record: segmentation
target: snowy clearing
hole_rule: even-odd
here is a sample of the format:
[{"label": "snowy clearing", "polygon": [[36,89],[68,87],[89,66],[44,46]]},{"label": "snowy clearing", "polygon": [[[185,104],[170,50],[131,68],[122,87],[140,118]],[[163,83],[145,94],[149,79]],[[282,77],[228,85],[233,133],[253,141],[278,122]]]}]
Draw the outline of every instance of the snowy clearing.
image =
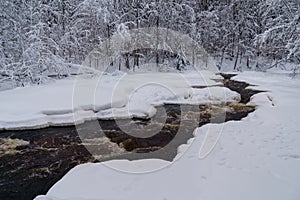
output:
[{"label": "snowy clearing", "polygon": [[[284,199],[295,200],[300,199],[300,194],[299,190],[300,178],[299,170],[300,166],[300,128],[298,124],[300,116],[299,97],[300,79],[290,79],[286,74],[278,74],[251,72],[244,72],[232,79],[241,80],[257,86],[250,86],[269,91],[255,95],[249,104],[258,105],[258,109],[242,121],[230,122],[223,124],[211,124],[200,127],[195,132],[195,138],[190,140],[188,144],[182,145],[179,149],[180,158],[161,170],[149,173],[127,173],[115,170],[111,166],[128,170],[133,170],[149,167],[149,163],[156,165],[165,165],[167,161],[157,160],[146,160],[132,161],[120,160],[94,164],[89,163],[78,166],[74,168],[49,190],[48,195],[36,197],[37,200],[73,199],[150,199],[167,199],[171,200],[192,199],[198,200],[203,199],[207,200],[228,199],[267,199],[280,200]],[[199,159],[199,149],[206,135],[210,133],[209,129],[219,128],[224,125],[222,134],[216,146],[210,154],[203,159]]]}]

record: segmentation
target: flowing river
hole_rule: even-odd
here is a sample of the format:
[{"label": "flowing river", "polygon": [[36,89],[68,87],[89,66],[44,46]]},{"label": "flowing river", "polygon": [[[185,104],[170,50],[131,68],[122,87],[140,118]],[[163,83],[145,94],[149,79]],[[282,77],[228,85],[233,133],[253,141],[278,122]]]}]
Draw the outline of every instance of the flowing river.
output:
[{"label": "flowing river", "polygon": [[[232,75],[220,74],[225,78],[217,81],[222,81],[225,87],[237,92],[241,95],[241,102],[234,104],[213,105],[209,104],[205,105],[191,105],[167,104],[157,107],[157,115],[152,119],[143,119],[135,118],[131,119],[113,120],[105,120],[89,121],[77,126],[51,127],[33,130],[0,131],[0,200],[13,199],[31,199],[40,194],[44,194],[60,179],[72,168],[79,164],[89,162],[100,162],[115,159],[125,159],[132,160],[150,158],[157,158],[172,161],[176,155],[178,146],[186,143],[189,139],[193,137],[193,132],[196,128],[208,123],[222,123],[225,121],[242,119],[255,110],[255,107],[246,105],[252,95],[262,92],[248,89],[249,84],[231,80]],[[139,133],[141,128],[146,137],[135,137],[134,134],[127,134],[123,129]],[[157,129],[157,134],[147,137],[147,133],[150,133]],[[78,135],[78,130],[85,133],[84,139]],[[100,124],[101,130],[98,129],[95,123]],[[200,86],[192,86],[195,88],[203,88]],[[94,156],[90,155],[92,150]],[[217,120],[223,117],[225,117],[221,120]]]}]

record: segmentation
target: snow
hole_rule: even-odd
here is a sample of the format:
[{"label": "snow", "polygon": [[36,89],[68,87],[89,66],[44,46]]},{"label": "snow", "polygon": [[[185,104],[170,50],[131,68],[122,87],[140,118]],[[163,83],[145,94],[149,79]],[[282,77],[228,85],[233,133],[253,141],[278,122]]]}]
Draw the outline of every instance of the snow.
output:
[{"label": "snow", "polygon": [[[233,121],[222,124],[209,124],[196,129],[194,133],[195,137],[178,149],[179,153],[173,162],[168,162],[160,160],[145,160],[133,161],[119,160],[100,163],[87,163],[75,167],[50,189],[46,195],[37,197],[38,200],[75,199],[113,199],[176,200],[187,199],[196,200],[203,199],[207,200],[226,199],[242,199],[246,200],[263,199],[281,200],[283,199],[296,200],[300,199],[300,170],[300,129],[299,122],[300,114],[299,97],[300,79],[290,79],[286,74],[279,74],[252,72],[243,72],[233,79],[246,81],[256,86],[249,87],[269,91],[254,96],[249,104],[257,105],[257,110],[241,121]],[[203,143],[208,137],[208,142],[214,142],[213,136],[218,139],[215,148],[206,156],[201,158]],[[221,135],[215,134],[217,130],[223,130]]]},{"label": "snow", "polygon": [[[137,116],[144,117],[148,117],[155,114],[156,110],[153,106],[169,102],[195,103],[206,102],[218,102],[222,101],[235,102],[239,100],[239,94],[220,87],[211,87],[208,89],[192,89],[191,85],[199,85],[203,86],[216,85],[216,82],[210,79],[220,78],[211,72],[204,71],[199,73],[144,73],[128,74],[124,73],[102,74],[91,77],[80,77],[65,80],[61,80],[41,86],[31,86],[3,91],[0,92],[0,129],[14,129],[37,128],[46,127],[51,125],[56,126],[81,123],[85,121],[98,118],[127,117]],[[217,94],[212,96],[212,92]]]},{"label": "snow", "polygon": [[284,73],[288,74],[292,74],[295,72],[294,71],[299,73],[299,64],[291,62],[288,62],[276,60],[264,57],[259,57],[255,59],[250,59],[248,64],[250,65],[247,68],[247,59],[245,58],[240,60],[237,64],[237,69],[235,70],[234,71],[235,59],[232,59],[224,58],[221,66],[221,57],[216,57],[216,62],[221,67],[220,71],[228,73],[236,73],[236,71],[240,71],[255,70],[274,73],[280,73],[280,74]]}]

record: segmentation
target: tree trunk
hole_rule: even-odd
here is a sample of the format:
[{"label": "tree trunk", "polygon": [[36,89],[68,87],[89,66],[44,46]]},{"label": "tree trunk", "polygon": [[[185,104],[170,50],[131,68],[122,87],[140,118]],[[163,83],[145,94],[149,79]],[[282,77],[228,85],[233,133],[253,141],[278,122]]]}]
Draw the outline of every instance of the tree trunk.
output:
[{"label": "tree trunk", "polygon": [[129,61],[129,53],[126,53],[125,57],[126,56],[125,60],[126,58],[125,65],[128,70],[129,68],[130,70]]},{"label": "tree trunk", "polygon": [[[140,4],[139,6],[139,1],[137,2],[136,11],[136,27],[138,30],[140,25],[139,18],[140,13],[139,8]],[[139,54],[138,56],[139,51],[140,50],[136,49],[134,60],[134,67],[138,67],[139,65]],[[137,42],[139,42],[139,35],[137,35]],[[137,34],[139,34],[138,31]]]},{"label": "tree trunk", "polygon": [[[160,18],[159,20],[159,15],[157,15],[156,18],[156,26],[157,30],[156,35],[156,65],[158,69],[159,59],[159,53],[158,48],[159,38],[158,33],[159,35],[158,27],[159,29],[159,24]],[[158,9],[158,0],[156,0],[156,6]]]},{"label": "tree trunk", "polygon": [[223,64],[224,57],[225,51],[225,47],[222,49],[222,53],[220,65],[220,70],[222,68]]},{"label": "tree trunk", "polygon": [[246,63],[248,70],[250,68],[249,65],[249,55],[247,58],[247,65]]},{"label": "tree trunk", "polygon": [[237,68],[237,66],[239,55],[239,47],[236,54],[235,64],[234,65],[234,70],[238,69]]}]

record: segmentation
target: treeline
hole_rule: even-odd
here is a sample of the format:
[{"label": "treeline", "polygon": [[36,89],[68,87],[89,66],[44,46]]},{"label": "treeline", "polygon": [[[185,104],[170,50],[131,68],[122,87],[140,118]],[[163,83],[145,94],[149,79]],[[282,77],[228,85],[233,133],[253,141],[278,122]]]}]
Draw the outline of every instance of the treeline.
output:
[{"label": "treeline", "polygon": [[[300,0],[294,0],[171,0],[167,1],[161,0],[47,0],[1,0],[0,5],[0,79],[7,79],[19,82],[30,82],[37,83],[42,81],[44,77],[50,74],[65,75],[69,73],[70,66],[82,63],[89,52],[98,44],[104,41],[115,33],[121,31],[145,27],[159,27],[168,28],[186,34],[199,43],[208,53],[217,58],[220,69],[226,60],[232,60],[232,68],[245,67],[262,70],[284,62],[300,63]],[[125,63],[126,59],[122,59],[127,68],[135,67]]]}]

